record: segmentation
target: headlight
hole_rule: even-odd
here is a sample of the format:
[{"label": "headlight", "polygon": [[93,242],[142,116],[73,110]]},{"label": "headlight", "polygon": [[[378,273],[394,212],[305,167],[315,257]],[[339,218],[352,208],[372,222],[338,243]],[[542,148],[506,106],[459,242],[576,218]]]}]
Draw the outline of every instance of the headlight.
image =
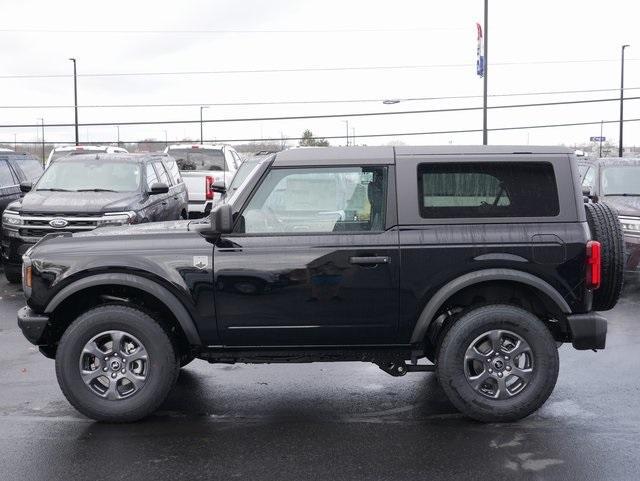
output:
[{"label": "headlight", "polygon": [[27,299],[31,296],[32,288],[32,262],[29,256],[30,249],[27,253],[22,256],[22,285],[24,294]]},{"label": "headlight", "polygon": [[97,221],[97,226],[114,226],[133,223],[133,219],[135,218],[135,212],[130,211],[126,212],[108,213],[104,214],[102,218]]},{"label": "headlight", "polygon": [[634,235],[640,235],[640,218],[624,216],[618,216],[621,224],[622,230],[626,233]]},{"label": "headlight", "polygon": [[19,226],[23,224],[23,221],[18,212],[5,210],[2,216],[2,221],[3,225],[10,228]]}]

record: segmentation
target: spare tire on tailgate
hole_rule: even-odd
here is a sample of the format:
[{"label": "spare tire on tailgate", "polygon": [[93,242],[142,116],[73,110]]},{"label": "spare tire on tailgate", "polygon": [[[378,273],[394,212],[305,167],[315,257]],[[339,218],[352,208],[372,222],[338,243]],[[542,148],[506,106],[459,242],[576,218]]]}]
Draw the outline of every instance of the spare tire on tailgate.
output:
[{"label": "spare tire on tailgate", "polygon": [[593,240],[600,242],[601,246],[601,286],[593,292],[593,309],[600,311],[610,310],[615,306],[621,293],[623,281],[624,257],[624,245],[623,234],[616,210],[607,204],[601,203],[585,203],[587,221],[590,228]]}]

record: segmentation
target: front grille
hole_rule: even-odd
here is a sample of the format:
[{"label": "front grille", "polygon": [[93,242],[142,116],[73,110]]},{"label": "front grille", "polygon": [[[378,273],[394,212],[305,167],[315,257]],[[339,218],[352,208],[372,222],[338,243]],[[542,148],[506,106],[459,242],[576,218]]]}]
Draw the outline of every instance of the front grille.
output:
[{"label": "front grille", "polygon": [[[78,214],[58,214],[22,213],[23,224],[19,227],[19,233],[21,237],[38,238],[50,233],[59,232],[78,232],[91,230],[97,227],[98,220],[103,217],[99,214],[88,214],[84,213]],[[61,219],[67,222],[67,225],[63,227],[54,227],[49,224],[53,219]]]}]

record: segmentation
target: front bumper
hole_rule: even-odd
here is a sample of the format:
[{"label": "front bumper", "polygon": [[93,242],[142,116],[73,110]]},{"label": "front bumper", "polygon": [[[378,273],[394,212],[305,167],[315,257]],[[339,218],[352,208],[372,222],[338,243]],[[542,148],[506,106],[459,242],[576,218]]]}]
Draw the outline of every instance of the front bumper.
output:
[{"label": "front bumper", "polygon": [[607,320],[602,316],[594,311],[589,313],[568,315],[567,318],[572,335],[572,343],[574,348],[579,350],[598,349],[604,349],[606,344],[607,324]]},{"label": "front bumper", "polygon": [[624,270],[628,273],[636,273],[640,272],[640,236],[624,235]]},{"label": "front bumper", "polygon": [[37,345],[41,343],[45,329],[49,321],[49,316],[45,314],[38,314],[27,306],[25,306],[19,310],[17,315],[18,325],[22,331],[23,335],[33,344]]},{"label": "front bumper", "polygon": [[8,237],[5,232],[2,239],[2,259],[5,264],[21,265],[22,261],[22,255],[31,247],[36,244],[33,242],[28,242],[19,237]]}]

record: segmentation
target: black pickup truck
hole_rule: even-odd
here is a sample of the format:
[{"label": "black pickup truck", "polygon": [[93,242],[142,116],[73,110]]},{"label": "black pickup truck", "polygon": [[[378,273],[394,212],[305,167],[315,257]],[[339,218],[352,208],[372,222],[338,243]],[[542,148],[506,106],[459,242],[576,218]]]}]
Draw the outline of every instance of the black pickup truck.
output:
[{"label": "black pickup truck", "polygon": [[584,203],[575,159],[569,151],[558,147],[367,147],[294,149],[266,157],[208,219],[101,228],[86,233],[49,234],[27,251],[23,259],[23,287],[28,304],[17,315],[24,335],[47,357],[55,358],[58,381],[67,399],[81,412],[96,420],[119,422],[138,420],[158,409],[172,387],[182,366],[197,358],[213,363],[261,363],[366,360],[397,377],[413,371],[434,371],[451,402],[470,417],[487,422],[514,421],[541,407],[555,386],[559,370],[558,345],[571,342],[576,349],[604,349],[607,321],[597,312],[614,307],[622,286],[622,235],[615,211],[605,205]]}]

